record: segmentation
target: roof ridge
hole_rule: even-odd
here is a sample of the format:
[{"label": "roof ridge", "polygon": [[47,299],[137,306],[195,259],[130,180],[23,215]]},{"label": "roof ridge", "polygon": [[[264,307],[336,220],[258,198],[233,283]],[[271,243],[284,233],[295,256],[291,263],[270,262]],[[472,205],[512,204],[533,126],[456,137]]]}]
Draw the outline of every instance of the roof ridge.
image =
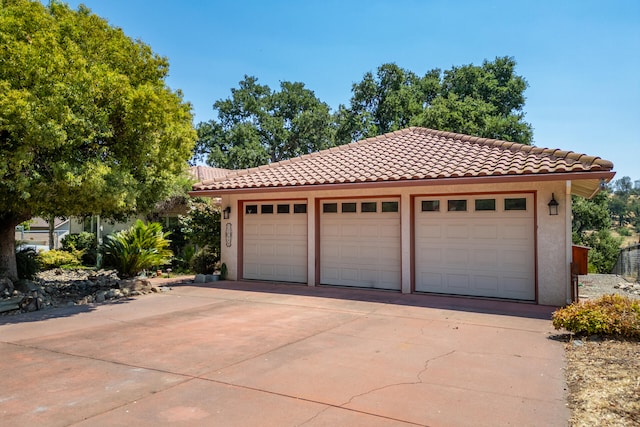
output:
[{"label": "roof ridge", "polygon": [[410,127],[405,130],[411,130],[415,132],[454,139],[471,143],[507,149],[514,151],[532,152],[535,154],[545,154],[553,157],[557,159],[565,159],[574,160],[584,164],[595,165],[601,166],[602,168],[609,169],[613,168],[613,163],[609,161],[596,156],[591,156],[578,152],[534,146],[511,141],[474,136],[446,131],[441,131],[423,127]]}]

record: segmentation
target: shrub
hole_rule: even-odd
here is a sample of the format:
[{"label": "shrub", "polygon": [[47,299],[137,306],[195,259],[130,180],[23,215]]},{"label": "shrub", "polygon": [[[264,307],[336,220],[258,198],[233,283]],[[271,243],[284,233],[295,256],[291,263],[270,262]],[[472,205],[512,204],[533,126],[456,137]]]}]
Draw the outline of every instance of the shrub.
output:
[{"label": "shrub", "polygon": [[581,335],[599,334],[633,338],[640,338],[640,300],[633,300],[628,297],[617,295],[605,295],[597,299],[574,303],[566,307],[555,311],[552,318],[553,326],[557,329],[563,328],[571,332]]},{"label": "shrub", "polygon": [[39,265],[38,261],[37,252],[32,248],[23,248],[16,251],[16,261],[17,265],[18,279],[25,279],[30,280],[34,278],[36,274],[39,270]]},{"label": "shrub", "polygon": [[628,237],[632,235],[632,233],[630,229],[623,227],[621,227],[617,229],[618,234],[621,236],[623,236]]},{"label": "shrub", "polygon": [[97,258],[97,239],[95,233],[83,232],[79,234],[71,234],[67,236],[61,241],[62,245],[62,249],[68,252],[73,252],[74,250],[83,251],[81,259],[83,264],[87,266],[95,266]]},{"label": "shrub", "polygon": [[50,250],[48,251],[40,252],[37,256],[38,263],[42,269],[47,269],[58,268],[64,266],[80,266],[81,264],[80,258],[81,252],[77,251],[74,253],[67,252],[62,250]]},{"label": "shrub", "polygon": [[206,247],[197,252],[191,259],[191,270],[197,274],[212,274],[216,270],[219,259],[216,253],[215,253]]},{"label": "shrub", "polygon": [[170,234],[163,232],[159,223],[144,224],[140,219],[130,229],[121,231],[108,236],[100,249],[103,256],[103,264],[116,269],[121,277],[132,277],[144,270],[170,263],[170,259],[173,254],[169,247],[170,242],[165,238]]}]

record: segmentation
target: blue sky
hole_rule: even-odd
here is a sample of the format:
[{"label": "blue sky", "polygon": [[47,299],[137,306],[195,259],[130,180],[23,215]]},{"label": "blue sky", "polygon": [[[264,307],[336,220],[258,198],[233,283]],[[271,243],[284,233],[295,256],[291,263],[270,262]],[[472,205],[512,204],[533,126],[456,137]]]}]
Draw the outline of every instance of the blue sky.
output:
[{"label": "blue sky", "polygon": [[261,83],[276,89],[281,81],[301,81],[333,109],[349,102],[352,84],[383,63],[392,62],[421,75],[434,68],[446,69],[502,56],[513,56],[518,64],[516,71],[528,81],[525,106],[526,120],[534,127],[534,144],[541,147],[558,148],[599,156],[615,163],[616,179],[625,176],[640,180],[640,0],[577,1],[541,0],[530,1],[362,0],[289,1],[279,0],[180,1],[154,0],[85,0],[68,2],[73,8],[82,3],[130,36],[149,44],[155,52],[170,59],[169,87],[181,90],[194,109],[196,123],[214,118],[213,103],[228,96],[245,74],[257,77]]}]

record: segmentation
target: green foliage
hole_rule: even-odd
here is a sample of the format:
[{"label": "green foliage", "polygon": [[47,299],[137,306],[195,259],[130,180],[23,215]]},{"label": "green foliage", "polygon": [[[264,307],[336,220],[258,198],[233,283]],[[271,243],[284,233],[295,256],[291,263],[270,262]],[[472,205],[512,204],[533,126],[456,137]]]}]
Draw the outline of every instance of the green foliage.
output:
[{"label": "green foliage", "polygon": [[61,241],[62,245],[62,249],[68,252],[78,251],[82,251],[82,255],[81,260],[83,265],[88,266],[95,266],[97,259],[97,239],[95,233],[83,232],[79,234],[72,234],[68,235]]},{"label": "green foliage", "polygon": [[205,247],[197,252],[191,259],[191,268],[194,273],[199,274],[212,274],[218,267],[219,258],[218,254],[209,249]]},{"label": "green foliage", "polygon": [[210,199],[194,199],[189,202],[189,211],[187,215],[179,217],[180,228],[186,239],[188,241],[201,247],[207,247],[216,254],[220,254],[221,221],[220,207],[214,205]]},{"label": "green foliage", "polygon": [[16,251],[16,261],[17,265],[18,279],[25,279],[30,280],[34,278],[36,274],[39,270],[39,265],[38,261],[37,252],[32,248],[23,248]]},{"label": "green foliage", "polygon": [[222,280],[225,280],[227,277],[228,273],[228,269],[226,263],[222,263],[220,267],[220,275]]},{"label": "green foliage", "polygon": [[572,212],[573,216],[572,227],[572,231],[581,237],[586,231],[593,230],[607,229],[611,227],[611,221],[608,208],[609,197],[607,191],[601,191],[591,199],[587,199],[577,196],[572,196]]},{"label": "green foliage", "polygon": [[618,228],[617,231],[620,236],[624,236],[627,237],[632,235],[632,231],[627,228],[621,227],[623,228]]},{"label": "green foliage", "polygon": [[[130,39],[121,29],[109,26],[107,21],[93,14],[83,5],[76,12],[63,2],[53,1],[46,6],[42,2],[30,0],[3,0],[0,5],[0,154],[0,227],[10,228],[34,216],[46,217],[99,214],[103,217],[117,217],[146,211],[166,195],[176,176],[182,173],[193,149],[196,138],[189,104],[184,102],[180,92],[173,91],[164,83],[168,73],[168,60],[156,54],[144,43]],[[1,258],[12,269],[8,254],[2,254]]]},{"label": "green foliage", "polygon": [[604,229],[591,233],[587,233],[581,244],[590,247],[589,254],[589,272],[594,273],[601,273],[606,274],[611,273],[618,257],[620,250],[620,246],[622,242],[622,238],[614,237],[611,233],[610,229]]},{"label": "green foliage", "polygon": [[61,250],[51,250],[47,251],[41,252],[37,255],[37,260],[42,270],[44,270],[66,266],[80,266],[81,264],[80,258],[82,253],[77,251],[73,253]]},{"label": "green foliage", "polygon": [[144,270],[170,263],[170,259],[173,254],[169,248],[168,233],[163,233],[161,225],[157,223],[144,224],[140,219],[130,228],[107,236],[105,242],[100,249],[103,256],[103,264],[116,269],[121,277],[132,277]]},{"label": "green foliage", "polygon": [[235,169],[253,167],[317,151],[334,145],[332,119],[328,105],[320,101],[311,90],[305,88],[303,83],[281,82],[279,91],[272,91],[268,86],[258,84],[255,77],[245,76],[239,88],[231,90],[232,96],[225,100],[219,100],[214,103],[214,108],[218,113],[218,119],[197,125],[198,140],[196,156],[205,157],[210,165],[224,168]]},{"label": "green foliage", "polygon": [[596,273],[610,273],[614,266],[618,256],[622,239],[614,237],[611,233],[611,221],[608,208],[610,199],[608,191],[600,191],[593,199],[589,200],[576,196],[572,196],[572,210],[573,214],[572,229],[572,243],[590,247],[589,256],[589,272]]},{"label": "green foliage", "polygon": [[525,79],[515,74],[515,59],[503,56],[492,61],[484,61],[481,66],[467,65],[450,69],[443,73],[438,69],[431,70],[421,77],[394,64],[384,64],[378,68],[375,76],[370,72],[366,73],[362,81],[353,85],[350,107],[341,107],[337,114],[337,140],[339,144],[377,135],[411,126],[418,126],[528,144],[532,142],[532,127],[523,120],[524,92],[527,86]]},{"label": "green foliage", "polygon": [[552,318],[553,326],[557,329],[563,328],[571,332],[582,335],[589,335],[593,334],[617,336],[632,338],[640,338],[640,300],[633,300],[628,297],[617,295],[606,295],[597,299],[574,303],[564,308],[554,311]]}]

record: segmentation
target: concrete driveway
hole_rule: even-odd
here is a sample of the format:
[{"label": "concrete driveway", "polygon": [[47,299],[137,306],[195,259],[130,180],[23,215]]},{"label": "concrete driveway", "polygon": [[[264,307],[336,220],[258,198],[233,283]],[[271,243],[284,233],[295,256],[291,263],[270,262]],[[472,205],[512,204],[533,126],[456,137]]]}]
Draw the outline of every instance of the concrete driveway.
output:
[{"label": "concrete driveway", "polygon": [[549,320],[553,308],[522,304],[349,289],[241,282],[220,282],[216,287],[177,283],[170,292],[95,307],[79,306],[0,318],[0,423],[4,426],[146,426],[169,425],[210,426],[565,426],[570,415],[566,406],[563,344],[550,338],[554,333]]}]

